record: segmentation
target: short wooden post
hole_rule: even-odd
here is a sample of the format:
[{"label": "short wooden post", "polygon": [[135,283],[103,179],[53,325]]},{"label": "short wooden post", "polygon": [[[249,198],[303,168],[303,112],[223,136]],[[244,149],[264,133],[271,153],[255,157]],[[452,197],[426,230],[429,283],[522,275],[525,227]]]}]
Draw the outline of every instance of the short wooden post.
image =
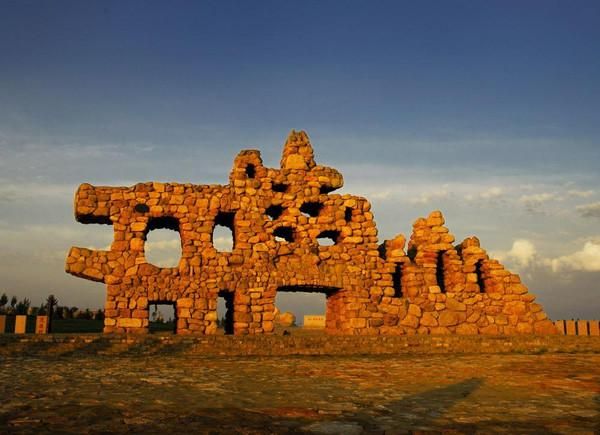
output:
[{"label": "short wooden post", "polygon": [[6,327],[6,315],[0,315],[0,334],[1,334],[5,333]]},{"label": "short wooden post", "polygon": [[577,335],[576,324],[577,323],[573,320],[567,320],[565,321],[566,327],[566,334],[569,335]]},{"label": "short wooden post", "polygon": [[566,332],[565,327],[565,321],[563,320],[558,320],[554,322],[555,326],[560,334],[564,336]]},{"label": "short wooden post", "polygon": [[39,315],[37,316],[36,317],[36,324],[35,333],[38,334],[47,334],[48,332],[48,317],[45,315]]},{"label": "short wooden post", "polygon": [[578,320],[577,323],[577,335],[582,336],[588,336],[588,321],[586,320]]},{"label": "short wooden post", "polygon": [[25,334],[26,330],[27,316],[25,315],[16,315],[15,318],[15,328],[14,333],[17,334]]},{"label": "short wooden post", "polygon": [[591,320],[593,321],[589,321],[589,330],[590,336],[600,336],[600,328],[599,321],[597,320]]}]

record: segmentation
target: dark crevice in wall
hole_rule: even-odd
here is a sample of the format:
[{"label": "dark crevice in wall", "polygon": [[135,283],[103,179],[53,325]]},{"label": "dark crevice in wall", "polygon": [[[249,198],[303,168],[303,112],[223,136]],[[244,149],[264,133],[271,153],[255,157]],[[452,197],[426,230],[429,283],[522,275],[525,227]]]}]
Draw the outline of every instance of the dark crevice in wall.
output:
[{"label": "dark crevice in wall", "polygon": [[483,273],[482,268],[483,262],[484,261],[480,260],[475,264],[475,271],[477,278],[477,283],[479,287],[479,292],[484,294],[485,290],[485,283],[483,277]]},{"label": "dark crevice in wall", "polygon": [[436,277],[438,285],[439,286],[442,293],[446,293],[445,283],[444,276],[444,255],[447,251],[439,251],[437,256],[436,269]]},{"label": "dark crevice in wall", "polygon": [[402,268],[403,264],[401,263],[396,263],[395,268],[395,270],[392,275],[393,284],[394,292],[394,297],[399,298],[404,296],[402,289],[401,280],[402,282]]},{"label": "dark crevice in wall", "polygon": [[272,189],[274,192],[285,193],[288,189],[289,186],[287,184],[283,183],[273,183],[272,188]]}]

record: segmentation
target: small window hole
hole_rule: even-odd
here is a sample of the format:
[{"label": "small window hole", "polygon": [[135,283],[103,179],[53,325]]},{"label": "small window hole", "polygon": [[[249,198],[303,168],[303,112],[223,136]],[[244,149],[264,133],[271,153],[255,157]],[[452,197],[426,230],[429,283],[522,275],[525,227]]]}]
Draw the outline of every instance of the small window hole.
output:
[{"label": "small window hole", "polygon": [[331,246],[335,245],[338,241],[340,236],[340,232],[339,231],[331,230],[327,230],[329,231],[324,231],[320,233],[317,237],[317,242],[318,242],[320,246]]},{"label": "small window hole", "polygon": [[247,178],[251,179],[255,178],[256,172],[256,170],[255,165],[251,164],[248,164],[245,169],[246,174]]},{"label": "small window hole", "polygon": [[285,193],[287,191],[288,187],[288,185],[284,183],[273,183],[272,188],[273,191],[281,193]]},{"label": "small window hole", "polygon": [[319,214],[323,206],[321,203],[317,202],[305,202],[300,208],[300,212],[306,216],[309,217],[317,217]]},{"label": "small window hole", "polygon": [[293,232],[293,228],[289,227],[280,227],[276,229],[275,229],[273,233],[277,242],[285,242],[283,241],[290,243],[294,241]]},{"label": "small window hole", "polygon": [[218,252],[231,252],[234,247],[234,222],[235,212],[219,212],[215,219],[215,224],[213,229],[212,240],[213,245]]},{"label": "small window hole", "polygon": [[282,215],[283,211],[283,207],[280,205],[271,205],[266,209],[266,213],[272,221],[273,220],[277,219]]}]

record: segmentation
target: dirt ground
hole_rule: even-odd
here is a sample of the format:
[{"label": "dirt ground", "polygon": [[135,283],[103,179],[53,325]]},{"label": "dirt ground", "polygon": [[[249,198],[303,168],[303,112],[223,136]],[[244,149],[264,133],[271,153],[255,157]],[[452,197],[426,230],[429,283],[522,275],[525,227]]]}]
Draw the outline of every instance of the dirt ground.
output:
[{"label": "dirt ground", "polygon": [[416,355],[378,356],[206,357],[174,351],[164,353],[128,352],[112,355],[71,352],[49,352],[25,355],[0,355],[0,432],[5,433],[317,433],[579,433],[600,433],[600,354],[556,354]]}]

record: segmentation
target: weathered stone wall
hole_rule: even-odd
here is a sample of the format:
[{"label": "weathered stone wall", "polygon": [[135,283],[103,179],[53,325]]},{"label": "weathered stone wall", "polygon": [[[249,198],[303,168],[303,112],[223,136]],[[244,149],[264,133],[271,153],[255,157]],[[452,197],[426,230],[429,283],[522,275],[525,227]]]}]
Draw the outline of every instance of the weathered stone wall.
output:
[{"label": "weathered stone wall", "polygon": [[[113,225],[114,239],[110,251],[98,251],[73,247],[66,259],[66,271],[74,275],[106,283],[105,332],[139,333],[148,331],[148,305],[154,303],[174,303],[176,308],[177,333],[215,334],[217,327],[217,296],[226,296],[232,301],[231,329],[236,335],[273,333],[275,312],[274,299],[278,291],[304,291],[321,292],[327,294],[326,329],[329,333],[370,335],[437,334],[554,334],[557,330],[519,278],[488,257],[475,237],[455,245],[439,211],[417,220],[406,250],[403,234],[379,246],[376,226],[370,204],[365,198],[330,193],[344,185],[342,175],[334,169],[317,165],[307,134],[292,131],[284,147],[280,170],[264,167],[258,150],[241,151],[235,159],[228,186],[147,182],[130,187],[96,187],[82,183],[75,196],[75,217],[79,222]],[[178,267],[160,268],[147,262],[144,255],[144,245],[148,232],[160,228],[168,228],[180,232],[182,252]],[[218,224],[228,226],[233,232],[234,244],[231,252],[219,252],[212,243],[213,229]],[[324,239],[333,240],[331,247],[319,242]]]}]

